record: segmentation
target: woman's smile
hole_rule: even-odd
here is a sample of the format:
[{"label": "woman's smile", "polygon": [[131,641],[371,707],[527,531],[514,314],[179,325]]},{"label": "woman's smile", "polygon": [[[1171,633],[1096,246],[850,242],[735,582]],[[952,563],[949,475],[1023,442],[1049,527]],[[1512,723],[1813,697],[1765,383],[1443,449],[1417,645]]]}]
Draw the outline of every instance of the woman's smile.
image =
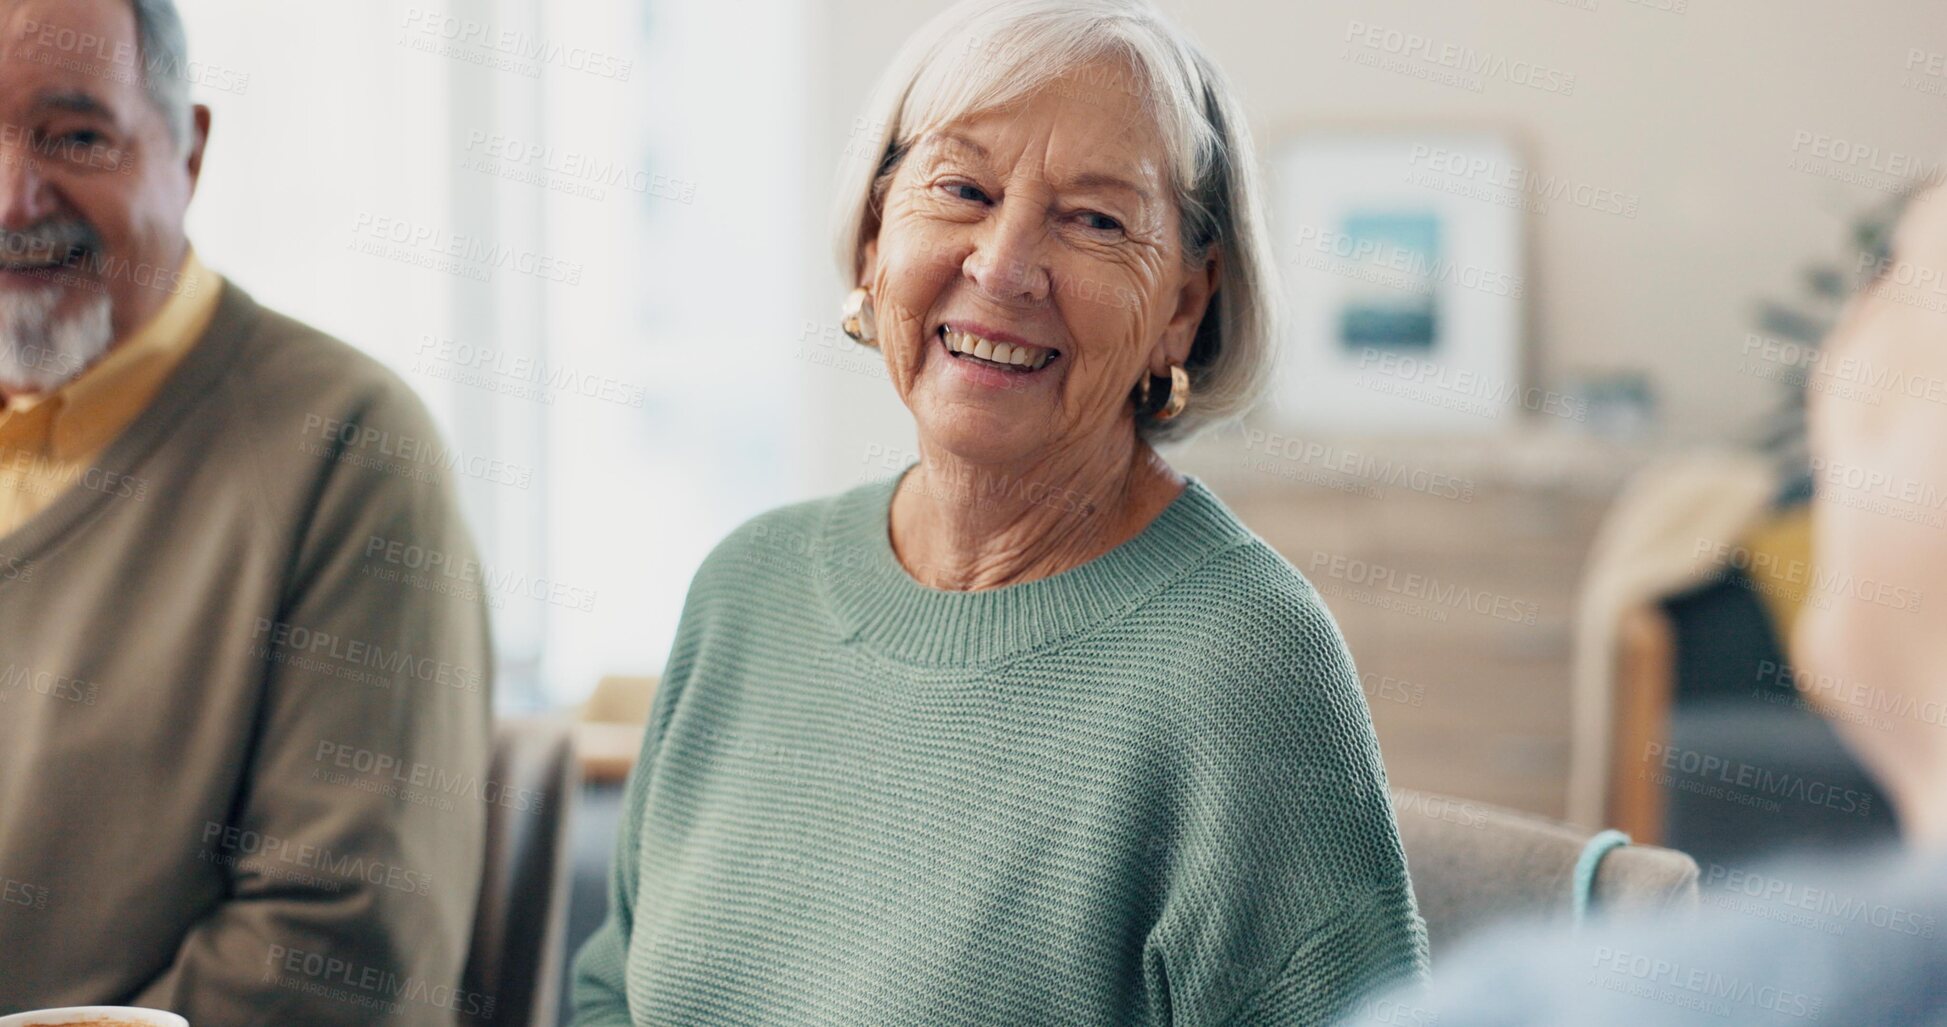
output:
[{"label": "woman's smile", "polygon": [[934,330],[933,339],[949,373],[978,386],[1019,390],[1040,379],[1052,379],[1062,356],[1061,350],[1033,344],[1014,334],[970,322],[948,321]]}]

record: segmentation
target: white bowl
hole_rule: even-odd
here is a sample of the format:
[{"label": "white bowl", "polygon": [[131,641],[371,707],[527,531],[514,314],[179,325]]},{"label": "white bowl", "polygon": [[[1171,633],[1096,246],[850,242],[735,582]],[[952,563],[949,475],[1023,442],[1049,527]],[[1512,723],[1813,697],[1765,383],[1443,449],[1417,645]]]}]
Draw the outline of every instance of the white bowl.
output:
[{"label": "white bowl", "polygon": [[26,1027],[38,1024],[50,1025],[84,1023],[92,1019],[118,1019],[153,1027],[189,1027],[188,1022],[177,1014],[158,1010],[130,1007],[104,1006],[85,1006],[81,1007],[65,1007],[27,1012],[0,1017],[0,1027]]}]

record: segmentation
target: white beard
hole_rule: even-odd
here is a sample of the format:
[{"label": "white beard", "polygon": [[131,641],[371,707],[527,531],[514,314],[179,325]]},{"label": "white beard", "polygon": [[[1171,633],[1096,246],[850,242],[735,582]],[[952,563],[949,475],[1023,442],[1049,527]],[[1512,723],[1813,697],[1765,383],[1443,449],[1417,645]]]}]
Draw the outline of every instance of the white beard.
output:
[{"label": "white beard", "polygon": [[103,294],[89,300],[77,313],[57,320],[52,313],[61,298],[61,290],[51,288],[26,294],[0,294],[0,383],[18,391],[47,393],[73,380],[105,354],[113,341],[112,310],[109,297]]}]

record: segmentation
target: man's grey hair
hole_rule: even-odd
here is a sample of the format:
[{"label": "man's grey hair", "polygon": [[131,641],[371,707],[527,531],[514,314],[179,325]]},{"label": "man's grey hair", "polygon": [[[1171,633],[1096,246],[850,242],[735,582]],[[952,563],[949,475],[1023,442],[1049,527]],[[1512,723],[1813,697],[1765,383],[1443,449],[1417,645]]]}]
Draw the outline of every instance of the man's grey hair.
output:
[{"label": "man's grey hair", "polygon": [[180,14],[174,0],[130,0],[135,17],[145,89],[152,102],[164,117],[179,151],[188,149],[192,132],[192,106],[187,36]]},{"label": "man's grey hair", "polygon": [[1253,404],[1271,378],[1280,309],[1278,281],[1263,208],[1264,189],[1252,139],[1241,105],[1221,71],[1147,0],[966,0],[938,16],[911,38],[887,69],[857,126],[840,175],[835,230],[838,264],[849,286],[862,271],[863,245],[877,234],[886,185],[918,138],[962,117],[1007,107],[1069,72],[1106,57],[1122,60],[1130,75],[1084,81],[1083,89],[1124,90],[1138,97],[1159,131],[1181,225],[1183,257],[1196,267],[1214,248],[1221,254],[1219,287],[1196,333],[1186,364],[1192,386],[1190,405],[1181,417],[1161,423],[1139,411],[1138,432],[1143,438],[1163,442],[1235,418]]}]

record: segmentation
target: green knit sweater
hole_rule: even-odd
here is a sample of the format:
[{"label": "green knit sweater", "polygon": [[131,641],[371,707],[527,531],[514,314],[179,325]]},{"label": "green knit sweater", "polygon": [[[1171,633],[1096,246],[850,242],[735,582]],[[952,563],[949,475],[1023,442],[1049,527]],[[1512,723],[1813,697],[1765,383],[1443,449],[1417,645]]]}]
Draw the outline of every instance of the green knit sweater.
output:
[{"label": "green knit sweater", "polygon": [[1314,588],[1196,481],[1136,538],[1076,569],[1026,584],[970,593],[927,589],[904,572],[887,539],[894,479],[762,515],[715,549],[695,577],[627,796],[606,921],[577,958],[576,1025],[915,1025],[1278,1025],[1328,1022],[1374,988],[1425,972],[1425,933],[1413,903],[1373,732],[1349,654]]}]

